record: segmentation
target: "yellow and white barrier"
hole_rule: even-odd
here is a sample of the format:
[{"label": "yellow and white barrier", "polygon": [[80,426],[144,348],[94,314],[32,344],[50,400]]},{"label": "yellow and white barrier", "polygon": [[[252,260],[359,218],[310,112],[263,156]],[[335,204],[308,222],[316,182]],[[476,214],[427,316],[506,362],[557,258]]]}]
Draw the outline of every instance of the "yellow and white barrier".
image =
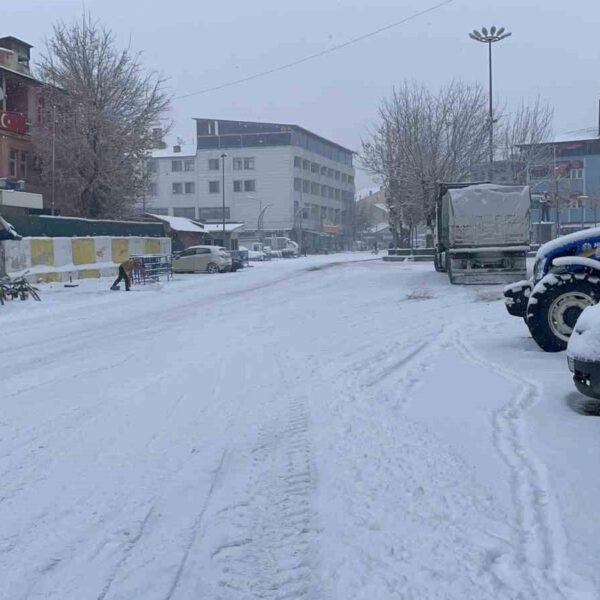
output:
[{"label": "yellow and white barrier", "polygon": [[54,238],[38,237],[24,238],[19,241],[6,241],[2,242],[4,252],[5,270],[8,275],[13,277],[27,273],[27,278],[35,282],[66,281],[70,278],[75,279],[91,278],[115,275],[119,264],[128,259],[131,255],[150,254],[171,254],[171,238],[139,237],[117,237],[99,236],[97,237],[58,237]]}]

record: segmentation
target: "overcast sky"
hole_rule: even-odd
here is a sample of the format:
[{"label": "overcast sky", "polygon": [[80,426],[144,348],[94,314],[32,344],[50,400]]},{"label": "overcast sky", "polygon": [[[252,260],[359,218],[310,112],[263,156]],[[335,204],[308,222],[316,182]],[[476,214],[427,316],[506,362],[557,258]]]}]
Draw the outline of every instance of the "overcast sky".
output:
[{"label": "overcast sky", "polygon": [[[454,0],[451,4],[351,46],[284,71],[229,88],[174,101],[171,117],[175,123],[174,132],[190,139],[193,117],[203,117],[295,123],[357,151],[368,127],[374,123],[379,100],[404,78],[419,80],[435,88],[454,77],[487,84],[487,58],[485,46],[467,38],[470,29],[496,24],[514,32],[512,37],[494,46],[495,96],[510,109],[522,99],[533,99],[538,93],[555,107],[555,133],[597,126],[600,91],[600,0]],[[76,19],[86,10],[116,32],[119,44],[130,44],[142,52],[145,64],[166,76],[176,96],[211,87],[298,59],[397,21],[440,1],[426,0],[172,0],[168,2],[123,0],[21,0],[0,3],[1,35],[14,35],[34,45],[33,59],[41,49],[54,21]],[[358,173],[358,188],[371,185],[367,177]]]}]

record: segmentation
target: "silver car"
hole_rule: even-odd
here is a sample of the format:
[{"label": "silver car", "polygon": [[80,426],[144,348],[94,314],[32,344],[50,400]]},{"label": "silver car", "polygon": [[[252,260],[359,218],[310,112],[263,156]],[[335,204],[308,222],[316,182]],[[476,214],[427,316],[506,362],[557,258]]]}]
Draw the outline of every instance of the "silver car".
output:
[{"label": "silver car", "polygon": [[232,269],[232,259],[225,248],[214,246],[203,245],[201,246],[193,246],[186,249],[173,257],[173,262],[172,267],[174,272],[200,272],[215,273],[229,271]]}]

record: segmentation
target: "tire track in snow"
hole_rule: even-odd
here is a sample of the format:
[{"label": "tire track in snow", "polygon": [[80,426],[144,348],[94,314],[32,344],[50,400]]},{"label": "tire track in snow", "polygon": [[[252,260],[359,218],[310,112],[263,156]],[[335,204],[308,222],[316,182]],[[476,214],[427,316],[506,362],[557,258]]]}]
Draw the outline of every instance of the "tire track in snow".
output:
[{"label": "tire track in snow", "polygon": [[515,567],[520,570],[528,585],[528,597],[541,599],[581,597],[576,592],[579,577],[565,571],[567,541],[559,508],[544,467],[528,443],[524,419],[527,413],[541,398],[541,389],[539,384],[485,357],[474,349],[465,339],[458,327],[453,342],[457,350],[470,362],[480,367],[493,372],[516,385],[517,389],[508,402],[493,414],[494,442],[499,453],[511,472],[511,485],[514,505],[517,517],[519,554]]},{"label": "tire track in snow", "polygon": [[130,538],[126,547],[123,552],[121,557],[115,565],[100,594],[98,595],[97,600],[104,600],[111,589],[112,585],[121,569],[131,554],[142,536],[149,521],[154,511],[154,505],[151,505],[140,523],[138,528],[134,536]]},{"label": "tire track in snow", "polygon": [[190,554],[192,548],[199,534],[203,519],[223,468],[227,454],[227,448],[225,448],[222,453],[219,461],[214,471],[210,486],[200,511],[194,520],[189,537],[185,544],[183,554],[176,573],[172,581],[164,600],[171,600],[176,592],[183,573],[186,567]]},{"label": "tire track in snow", "polygon": [[271,424],[261,426],[252,455],[251,475],[247,484],[245,499],[219,511],[219,515],[234,525],[234,531],[211,552],[212,559],[220,570],[219,585],[225,592],[217,598],[225,600],[256,598],[266,600],[303,599],[312,597],[314,588],[313,573],[314,556],[311,552],[314,527],[310,496],[314,478],[311,445],[309,437],[309,417],[305,398],[292,398],[282,415],[276,415]]}]

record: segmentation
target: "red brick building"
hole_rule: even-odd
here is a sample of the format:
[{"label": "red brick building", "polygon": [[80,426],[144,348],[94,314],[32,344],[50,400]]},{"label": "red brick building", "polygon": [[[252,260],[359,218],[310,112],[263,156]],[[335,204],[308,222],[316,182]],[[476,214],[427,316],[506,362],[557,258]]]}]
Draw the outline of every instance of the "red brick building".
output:
[{"label": "red brick building", "polygon": [[9,188],[24,187],[28,191],[39,191],[33,167],[32,142],[30,132],[39,122],[41,115],[40,93],[41,83],[32,76],[29,64],[31,45],[14,37],[1,37],[0,42],[0,188]]}]

